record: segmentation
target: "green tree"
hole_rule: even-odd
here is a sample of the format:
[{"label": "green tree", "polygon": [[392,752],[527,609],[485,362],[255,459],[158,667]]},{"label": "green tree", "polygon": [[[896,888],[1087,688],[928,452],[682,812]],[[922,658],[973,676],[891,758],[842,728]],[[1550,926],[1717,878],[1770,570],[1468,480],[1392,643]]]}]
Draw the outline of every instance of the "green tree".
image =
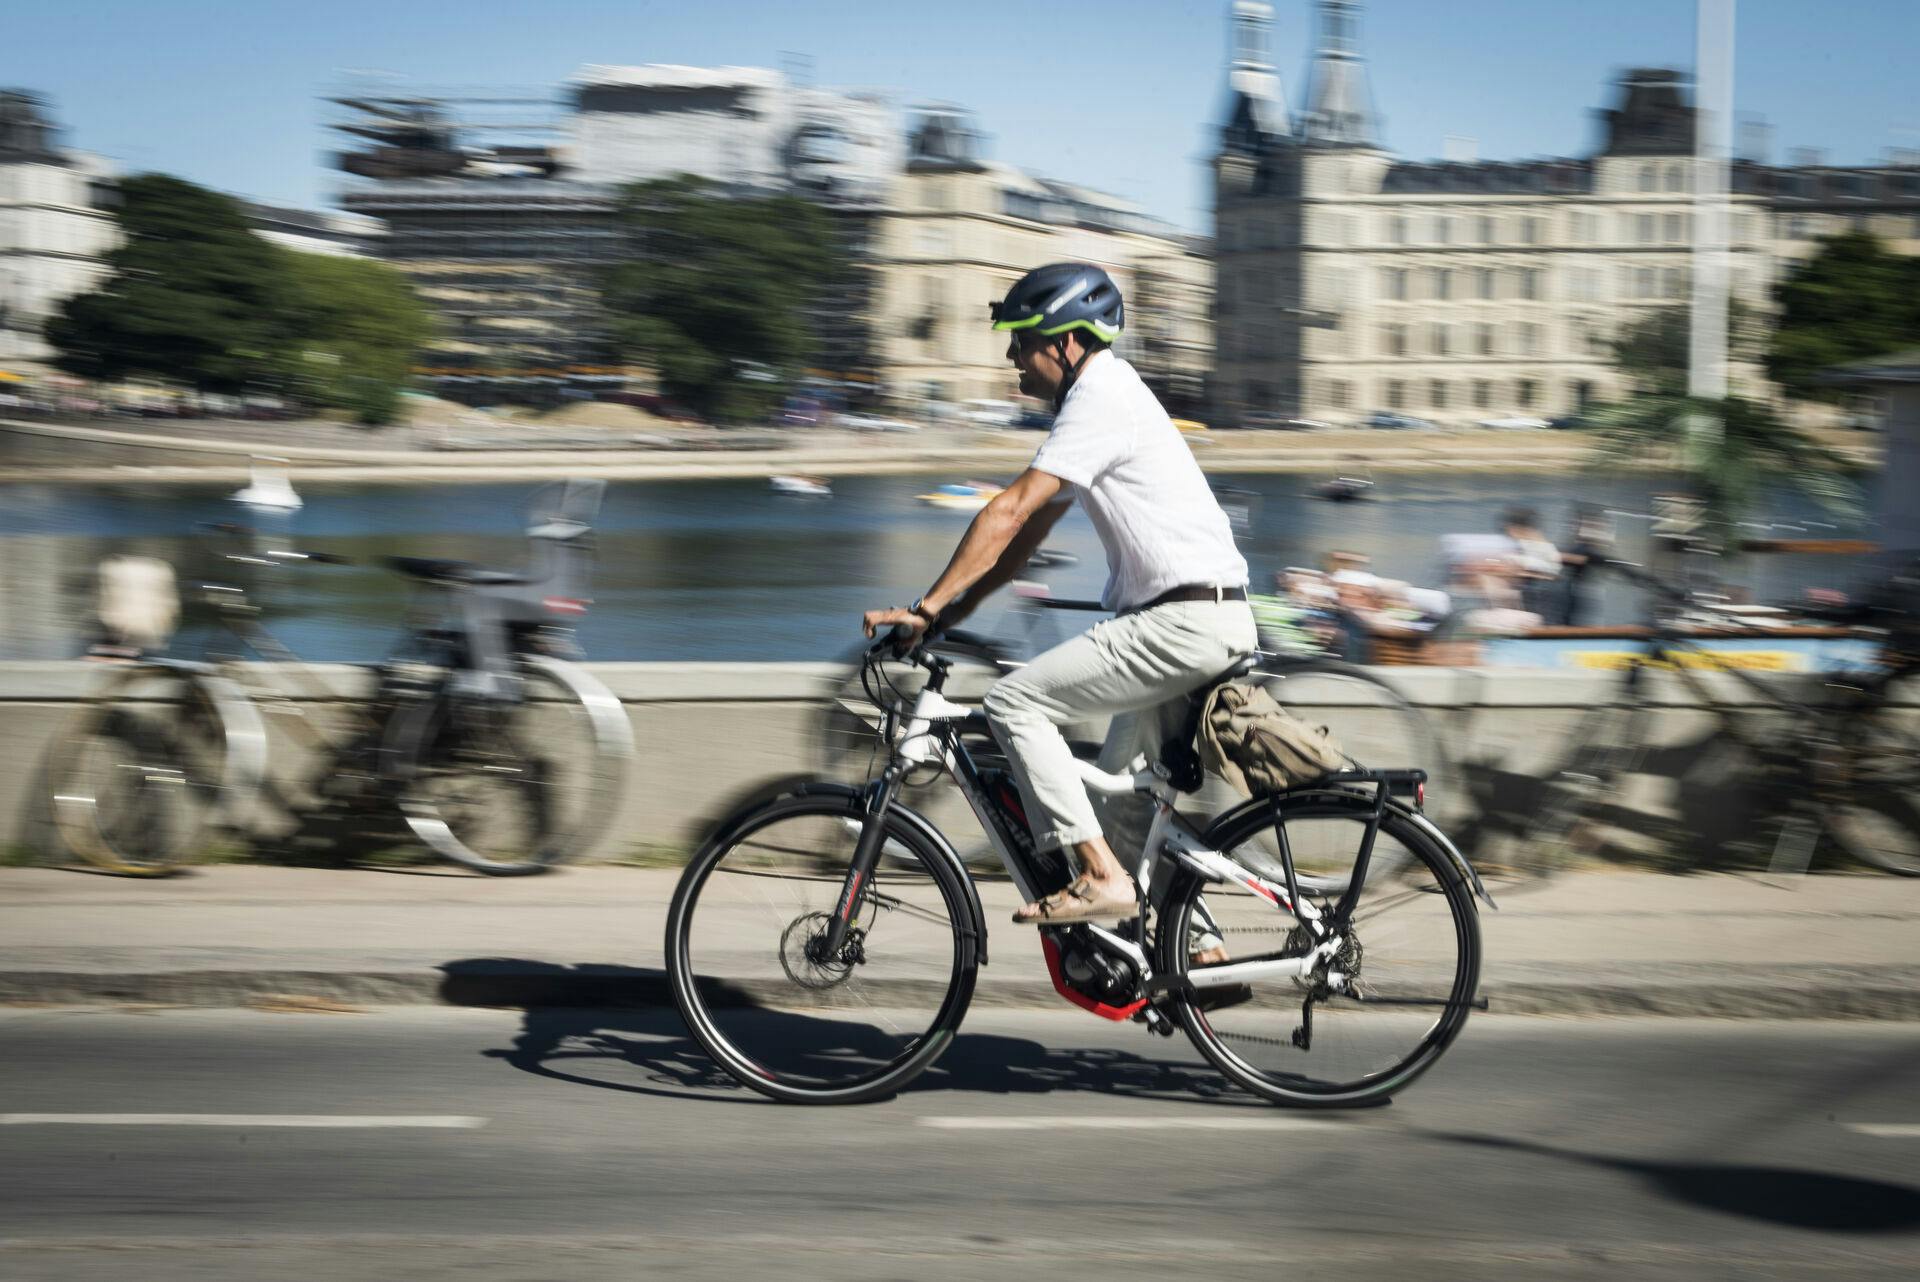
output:
[{"label": "green tree", "polygon": [[1781,312],[1764,360],[1770,377],[1791,396],[1804,399],[1839,401],[1852,394],[1846,389],[1822,385],[1818,376],[1830,366],[1920,345],[1920,260],[1892,253],[1870,234],[1851,232],[1822,240],[1818,252],[1777,284],[1774,294]]},{"label": "green tree", "polygon": [[1641,466],[1666,460],[1680,469],[1703,502],[1706,520],[1716,542],[1729,549],[1737,547],[1736,531],[1768,487],[1782,484],[1801,490],[1834,513],[1855,514],[1859,499],[1854,465],[1784,421],[1765,403],[1734,396],[1714,401],[1673,393],[1645,393],[1591,411],[1582,422],[1600,446],[1595,459],[1604,466]]},{"label": "green tree", "polygon": [[[1682,397],[1687,388],[1690,344],[1690,311],[1683,307],[1657,308],[1625,328],[1609,343],[1615,367],[1627,376],[1637,394]],[[1761,327],[1752,310],[1736,299],[1729,299],[1728,349],[1731,360],[1753,360],[1759,355],[1762,341]]]},{"label": "green tree", "polygon": [[289,344],[287,281],[280,250],[252,233],[241,206],[231,198],[170,176],[146,173],[123,182],[117,218],[124,242],[106,256],[109,274],[98,290],[69,298],[45,328],[60,367],[78,376],[106,380],[145,375],[187,383],[202,391],[234,393],[273,374]]},{"label": "green tree", "polygon": [[613,317],[613,338],[626,355],[652,365],[667,392],[712,421],[748,421],[764,415],[783,395],[782,384],[816,348],[804,309],[839,268],[841,258],[829,216],[815,205],[792,197],[726,197],[698,178],[682,177],[632,185],[624,193],[619,217],[630,255],[606,276],[602,298]]},{"label": "green tree", "polygon": [[287,385],[295,395],[316,405],[348,410],[361,424],[378,425],[393,420],[410,365],[432,331],[429,316],[402,275],[388,266],[367,259],[289,252],[284,257],[290,285],[288,323],[294,339],[284,356]]},{"label": "green tree", "polygon": [[[1690,311],[1678,307],[1657,309],[1623,330],[1611,344],[1614,364],[1635,390],[1625,401],[1597,407],[1584,416],[1583,424],[1597,439],[1596,461],[1603,466],[1639,466],[1664,460],[1679,468],[1703,503],[1710,532],[1724,547],[1736,547],[1735,530],[1770,486],[1785,485],[1801,490],[1835,513],[1850,514],[1859,506],[1854,465],[1784,421],[1767,403],[1734,396],[1716,400],[1688,396]],[[1728,346],[1732,360],[1753,360],[1766,343],[1760,318],[1736,300],[1730,300]]]}]

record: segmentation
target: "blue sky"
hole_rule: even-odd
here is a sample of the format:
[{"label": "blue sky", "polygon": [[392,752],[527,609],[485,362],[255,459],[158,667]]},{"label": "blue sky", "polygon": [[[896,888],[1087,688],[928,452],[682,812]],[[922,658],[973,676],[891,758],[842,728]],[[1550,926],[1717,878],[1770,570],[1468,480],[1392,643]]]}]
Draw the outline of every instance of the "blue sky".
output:
[{"label": "blue sky", "polygon": [[[50,94],[71,146],[106,153],[130,170],[158,169],[269,202],[323,207],[330,187],[319,99],[349,68],[397,72],[431,85],[540,85],[562,80],[582,62],[778,65],[787,52],[810,56],[816,82],[895,89],[903,101],[947,99],[976,109],[997,159],[1124,195],[1190,229],[1208,226],[1202,163],[1223,98],[1227,0],[974,0],[959,4],[912,0],[306,0],[10,0],[0,11],[0,83]],[[1378,0],[1366,6],[1362,36],[1388,146],[1407,157],[1438,157],[1449,134],[1476,138],[1483,158],[1584,152],[1607,80],[1626,65],[1691,65],[1693,3],[1683,0]],[[1920,147],[1920,100],[1910,74],[1920,62],[1920,0],[1739,0],[1736,109],[1771,121],[1776,158],[1795,146],[1821,147],[1836,163],[1877,159],[1891,146]],[[1291,96],[1303,89],[1309,37],[1306,0],[1278,0],[1274,44],[1283,84]]]}]

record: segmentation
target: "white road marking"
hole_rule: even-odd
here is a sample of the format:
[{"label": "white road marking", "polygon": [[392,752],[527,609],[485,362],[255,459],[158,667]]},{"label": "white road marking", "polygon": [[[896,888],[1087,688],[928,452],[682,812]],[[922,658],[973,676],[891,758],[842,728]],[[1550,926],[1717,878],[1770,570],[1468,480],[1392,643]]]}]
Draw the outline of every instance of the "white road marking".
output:
[{"label": "white road marking", "polygon": [[927,1116],[916,1119],[918,1125],[945,1130],[1021,1131],[1044,1130],[1212,1130],[1233,1131],[1256,1130],[1330,1130],[1348,1127],[1350,1123],[1292,1118],[1207,1117],[970,1116]]},{"label": "white road marking", "polygon": [[1920,1123],[1882,1123],[1850,1122],[1842,1124],[1847,1128],[1858,1133],[1878,1138],[1920,1138]]},{"label": "white road marking", "polygon": [[452,1115],[319,1115],[138,1113],[0,1113],[0,1125],[180,1126],[264,1128],[348,1129],[402,1128],[407,1129],[467,1129],[485,1126],[485,1117]]}]

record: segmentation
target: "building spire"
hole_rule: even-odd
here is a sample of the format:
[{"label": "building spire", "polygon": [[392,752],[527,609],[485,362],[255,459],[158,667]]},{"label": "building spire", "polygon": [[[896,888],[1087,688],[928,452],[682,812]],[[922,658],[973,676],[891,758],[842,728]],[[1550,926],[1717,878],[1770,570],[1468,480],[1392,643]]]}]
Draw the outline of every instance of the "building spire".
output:
[{"label": "building spire", "polygon": [[1272,5],[1265,0],[1233,0],[1229,72],[1229,100],[1224,129],[1228,145],[1254,149],[1267,137],[1288,135],[1287,115],[1271,53]]},{"label": "building spire", "polygon": [[1326,145],[1377,147],[1377,123],[1359,47],[1358,21],[1361,6],[1353,0],[1317,0],[1318,18],[1316,48],[1310,68],[1304,109],[1299,118],[1300,133],[1307,141]]}]

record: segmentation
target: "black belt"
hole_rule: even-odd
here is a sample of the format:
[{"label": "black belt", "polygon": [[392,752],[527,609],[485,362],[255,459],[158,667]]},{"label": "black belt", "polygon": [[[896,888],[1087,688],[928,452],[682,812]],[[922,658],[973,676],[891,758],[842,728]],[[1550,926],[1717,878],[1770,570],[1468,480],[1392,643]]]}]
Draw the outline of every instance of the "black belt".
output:
[{"label": "black belt", "polygon": [[1188,585],[1171,589],[1144,603],[1121,610],[1116,617],[1122,617],[1172,603],[1208,601],[1224,602],[1228,601],[1243,602],[1249,598],[1244,587],[1219,587],[1208,585]]}]

